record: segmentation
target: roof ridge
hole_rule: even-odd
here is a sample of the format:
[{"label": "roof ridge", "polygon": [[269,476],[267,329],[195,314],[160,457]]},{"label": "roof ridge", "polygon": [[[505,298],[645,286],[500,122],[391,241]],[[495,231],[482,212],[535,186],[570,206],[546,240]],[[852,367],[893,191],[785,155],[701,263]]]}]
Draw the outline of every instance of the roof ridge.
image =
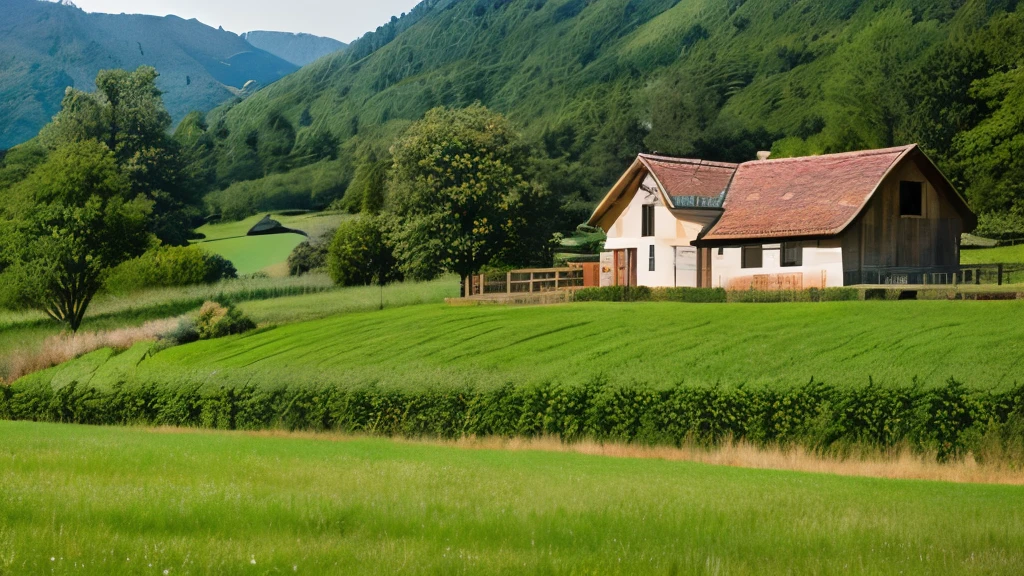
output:
[{"label": "roof ridge", "polygon": [[897,153],[903,153],[919,146],[915,143],[907,145],[878,149],[861,150],[836,153],[802,156],[748,161],[740,164],[740,166],[754,165],[773,164],[804,161],[813,161],[834,158],[856,158]]},{"label": "roof ridge", "polygon": [[651,160],[677,164],[687,164],[701,166],[707,166],[737,169],[741,164],[691,158],[687,158],[664,156],[652,154],[640,153],[639,157],[646,160]]}]

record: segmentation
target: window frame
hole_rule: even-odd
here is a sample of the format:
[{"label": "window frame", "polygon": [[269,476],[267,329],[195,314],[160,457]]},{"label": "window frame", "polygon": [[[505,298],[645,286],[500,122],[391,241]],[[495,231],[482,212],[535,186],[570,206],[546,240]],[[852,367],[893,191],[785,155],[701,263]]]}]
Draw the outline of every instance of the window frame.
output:
[{"label": "window frame", "polygon": [[[760,269],[764,267],[764,249],[763,245],[746,245],[741,247],[741,269]],[[751,265],[748,261],[748,251],[752,251],[757,249],[758,257],[758,261],[756,266]]]},{"label": "window frame", "polygon": [[644,204],[642,207],[641,237],[655,237],[655,209],[656,205],[652,204]]},{"label": "window frame", "polygon": [[[925,191],[924,182],[909,180],[901,180],[899,183],[899,214],[901,218],[925,218],[925,197]],[[917,213],[909,213],[905,211],[906,201],[905,203],[906,194],[910,192],[915,192],[919,195],[915,205],[918,207]],[[912,185],[917,189],[915,190],[909,190],[904,187]]]},{"label": "window frame", "polygon": [[[804,242],[782,242],[780,250],[780,267],[803,267],[803,254]],[[795,262],[787,260],[787,249],[793,250],[794,249],[798,251],[798,256]]]}]

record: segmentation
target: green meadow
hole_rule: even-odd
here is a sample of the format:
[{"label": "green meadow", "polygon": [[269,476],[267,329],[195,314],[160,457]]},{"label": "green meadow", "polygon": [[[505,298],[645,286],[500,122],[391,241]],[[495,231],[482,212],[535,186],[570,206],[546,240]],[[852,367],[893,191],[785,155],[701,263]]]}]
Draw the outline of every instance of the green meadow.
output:
[{"label": "green meadow", "polygon": [[[222,256],[232,262],[241,276],[259,272],[265,272],[277,276],[287,276],[287,270],[284,266],[289,255],[296,246],[306,241],[307,237],[299,234],[280,234],[260,236],[246,236],[247,231],[262,219],[264,213],[238,221],[208,224],[196,230],[205,237],[198,243],[205,249]],[[304,231],[311,238],[315,238],[324,233],[335,228],[347,215],[331,212],[316,212],[304,214],[292,215],[269,214],[286,227]]]},{"label": "green meadow", "polygon": [[[382,292],[378,287],[339,288],[324,275],[307,275],[302,277],[280,278],[255,278],[231,280],[209,285],[155,289],[124,296],[101,295],[91,306],[82,327],[85,332],[107,331],[140,326],[147,322],[195,312],[207,300],[225,300],[237,303],[258,324],[274,324],[319,318],[348,312],[374,310],[380,306],[382,293],[384,306],[392,307],[441,302],[444,298],[458,296],[458,281],[450,276],[431,282],[398,284],[385,287]],[[38,349],[47,338],[63,333],[64,328],[39,312],[0,311],[0,379],[4,374],[4,359],[17,352]]]},{"label": "green meadow", "polygon": [[[171,348],[153,354],[136,349],[137,360],[125,361],[115,356],[88,356],[37,376],[57,382],[74,380],[104,389],[116,380],[175,386],[201,384],[208,387],[244,385],[271,386],[294,384],[377,385],[410,389],[439,386],[470,386],[478,389],[510,384],[558,383],[575,384],[598,380],[621,385],[802,385],[813,379],[836,386],[868,384],[869,380],[885,385],[943,385],[951,378],[974,388],[1001,389],[1022,381],[1020,366],[1024,353],[1024,302],[918,301],[871,301],[776,304],[585,303],[550,307],[456,307],[428,305],[363,312],[283,325],[249,334]],[[279,300],[251,304],[254,317],[270,319],[294,314],[277,308]],[[305,297],[316,309],[324,296]]]},{"label": "green meadow", "polygon": [[183,432],[0,422],[0,574],[439,574],[795,574],[872,573],[933,574],[1017,574],[1024,563],[1024,487],[888,480],[722,467],[682,462],[613,458],[564,453],[473,450],[370,439],[264,437],[234,433]]},{"label": "green meadow", "polygon": [[981,249],[965,250],[961,250],[961,264],[967,264],[1017,263],[1024,263],[1024,244],[1020,245]]}]

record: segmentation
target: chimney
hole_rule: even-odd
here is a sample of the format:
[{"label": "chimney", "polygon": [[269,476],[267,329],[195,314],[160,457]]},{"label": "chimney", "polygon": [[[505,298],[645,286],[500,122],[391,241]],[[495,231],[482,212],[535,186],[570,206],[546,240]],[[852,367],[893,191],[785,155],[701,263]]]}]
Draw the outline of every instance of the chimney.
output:
[{"label": "chimney", "polygon": [[760,161],[764,161],[769,159],[771,155],[771,151],[761,151],[757,152],[757,159]]}]

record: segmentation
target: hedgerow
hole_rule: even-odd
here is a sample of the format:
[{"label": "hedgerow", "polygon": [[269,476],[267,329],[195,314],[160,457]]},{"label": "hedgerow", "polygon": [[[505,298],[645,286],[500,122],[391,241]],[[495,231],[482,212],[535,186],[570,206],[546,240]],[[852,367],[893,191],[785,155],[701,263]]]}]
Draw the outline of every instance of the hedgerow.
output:
[{"label": "hedgerow", "polygon": [[839,452],[853,447],[890,448],[904,446],[935,454],[943,461],[971,452],[981,460],[987,454],[1012,455],[1018,462],[1024,453],[1024,384],[999,392],[970,389],[952,379],[942,387],[865,385],[860,387],[838,387],[815,381],[794,388],[673,386],[661,389],[638,386],[614,386],[598,380],[581,385],[504,386],[487,390],[470,387],[438,387],[415,391],[369,386],[205,386],[195,383],[171,387],[142,383],[120,383],[105,389],[74,383],[56,387],[44,380],[28,377],[9,387],[0,386],[0,418],[22,420],[101,425],[160,425],[249,430],[276,428],[367,433],[391,436],[453,438],[468,436],[534,437],[553,434],[569,441],[584,439],[666,445],[694,442],[709,445],[741,439],[758,445],[801,446],[821,452]]},{"label": "hedgerow", "polygon": [[692,288],[686,287],[664,288],[651,288],[643,286],[630,287],[626,286],[610,286],[597,288],[586,288],[576,291],[574,298],[577,302],[671,301],[680,302],[707,303],[742,302],[808,302],[851,301],[859,299],[859,290],[852,288],[833,288],[784,291],[761,291],[757,290],[727,291],[721,288]]}]

